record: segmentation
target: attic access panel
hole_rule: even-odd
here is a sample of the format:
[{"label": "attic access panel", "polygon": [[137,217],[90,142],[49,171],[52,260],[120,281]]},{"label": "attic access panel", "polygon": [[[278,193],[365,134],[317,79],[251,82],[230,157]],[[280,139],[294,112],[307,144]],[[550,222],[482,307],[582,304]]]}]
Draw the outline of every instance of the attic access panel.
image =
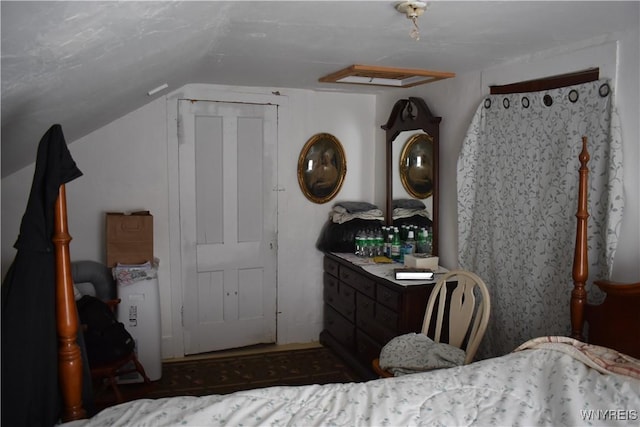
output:
[{"label": "attic access panel", "polygon": [[359,65],[356,64],[323,77],[319,79],[320,82],[331,83],[343,83],[405,88],[433,82],[444,79],[455,77],[455,73],[416,69],[410,69],[390,67]]}]

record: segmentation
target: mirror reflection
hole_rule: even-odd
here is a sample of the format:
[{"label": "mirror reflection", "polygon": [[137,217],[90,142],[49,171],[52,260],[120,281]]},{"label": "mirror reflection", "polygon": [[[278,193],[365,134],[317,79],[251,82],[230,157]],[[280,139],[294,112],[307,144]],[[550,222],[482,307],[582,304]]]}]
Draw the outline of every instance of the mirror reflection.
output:
[{"label": "mirror reflection", "polygon": [[433,186],[433,140],[428,134],[419,134],[411,137],[404,147],[401,153],[399,165],[401,182],[409,194],[416,198],[421,199],[427,198],[432,194]]},{"label": "mirror reflection", "polygon": [[395,138],[392,148],[393,183],[392,188],[394,199],[406,199],[415,198],[421,200],[429,213],[429,218],[433,217],[432,201],[433,183],[433,139],[426,132],[413,130],[402,132]]}]

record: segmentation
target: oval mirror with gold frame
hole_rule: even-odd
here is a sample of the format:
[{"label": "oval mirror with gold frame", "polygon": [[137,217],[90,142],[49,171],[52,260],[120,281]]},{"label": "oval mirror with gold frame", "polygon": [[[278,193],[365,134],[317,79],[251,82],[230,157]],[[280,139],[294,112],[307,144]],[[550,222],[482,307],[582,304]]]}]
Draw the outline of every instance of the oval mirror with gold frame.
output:
[{"label": "oval mirror with gold frame", "polygon": [[433,137],[426,134],[415,134],[407,141],[402,150],[400,157],[399,171],[402,184],[406,191],[412,196],[419,199],[425,199],[432,195],[434,187],[434,150]]},{"label": "oval mirror with gold frame", "polygon": [[320,133],[311,137],[304,146],[300,154],[298,162],[298,181],[303,194],[314,203],[322,204],[332,200],[338,193],[343,183],[346,173],[346,159],[343,148],[336,137],[328,133]]}]

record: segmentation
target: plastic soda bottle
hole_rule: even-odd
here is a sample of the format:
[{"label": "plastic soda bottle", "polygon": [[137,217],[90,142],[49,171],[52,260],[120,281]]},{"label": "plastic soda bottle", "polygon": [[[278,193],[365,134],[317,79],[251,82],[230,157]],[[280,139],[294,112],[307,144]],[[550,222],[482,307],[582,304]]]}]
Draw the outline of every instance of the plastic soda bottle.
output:
[{"label": "plastic soda bottle", "polygon": [[428,231],[423,227],[418,233],[417,239],[417,243],[416,252],[419,253],[427,253],[427,239]]},{"label": "plastic soda bottle", "polygon": [[412,254],[416,252],[416,241],[414,237],[414,232],[415,231],[412,230],[408,231],[408,232],[404,247],[405,247],[405,254]]},{"label": "plastic soda bottle", "polygon": [[391,258],[395,261],[400,261],[401,257],[401,244],[399,231],[397,227],[394,227],[394,231],[392,240],[391,245]]}]

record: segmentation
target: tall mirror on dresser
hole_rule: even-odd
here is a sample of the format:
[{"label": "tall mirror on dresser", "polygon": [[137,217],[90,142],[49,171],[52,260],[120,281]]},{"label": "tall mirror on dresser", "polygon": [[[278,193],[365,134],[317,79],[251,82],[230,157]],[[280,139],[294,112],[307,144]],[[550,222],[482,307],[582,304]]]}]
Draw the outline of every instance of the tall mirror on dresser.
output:
[{"label": "tall mirror on dresser", "polygon": [[[428,218],[425,223],[431,227],[432,243],[432,255],[438,256],[438,190],[439,128],[441,117],[434,117],[423,99],[415,97],[396,101],[386,124],[381,126],[386,132],[386,196],[385,221],[387,225],[396,225],[403,220],[402,215],[394,215],[394,206],[414,207],[419,205],[418,200],[424,203]],[[422,225],[426,219],[420,218]]]},{"label": "tall mirror on dresser", "polygon": [[[393,276],[393,270],[398,264],[376,264],[353,254],[325,253],[323,267],[324,328],[319,337],[322,344],[331,348],[364,379],[376,378],[377,374],[372,369],[372,361],[379,357],[381,349],[392,338],[404,334],[421,331],[427,300],[434,286],[435,281],[397,281]],[[404,220],[414,224],[418,221],[412,215],[414,211],[420,211],[419,220],[426,220],[432,231],[433,254],[438,255],[438,133],[440,118],[432,115],[423,100],[418,98],[401,99],[395,104],[388,121],[382,127],[386,132],[386,178],[387,194],[385,218],[387,224],[399,224]],[[398,220],[393,220],[393,199],[401,198],[405,206],[398,214]]]}]

